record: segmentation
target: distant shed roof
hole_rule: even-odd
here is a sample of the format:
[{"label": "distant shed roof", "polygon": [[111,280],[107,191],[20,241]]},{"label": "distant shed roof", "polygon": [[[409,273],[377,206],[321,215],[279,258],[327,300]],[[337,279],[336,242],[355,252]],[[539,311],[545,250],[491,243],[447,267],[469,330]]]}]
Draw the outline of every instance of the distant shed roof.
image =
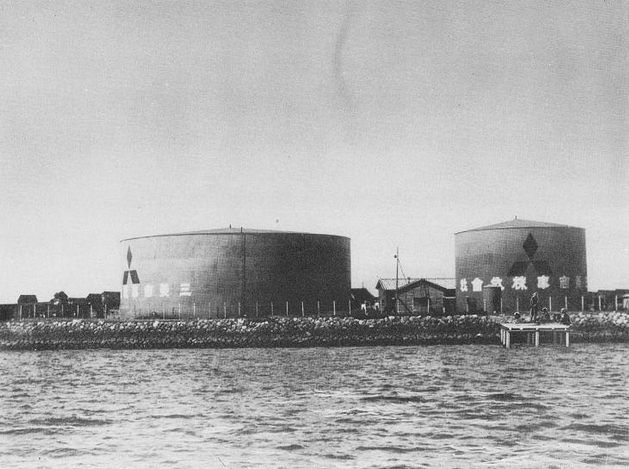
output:
[{"label": "distant shed roof", "polygon": [[456,234],[474,231],[509,229],[532,228],[578,228],[568,225],[551,223],[534,221],[515,218],[515,219],[500,223],[467,230],[461,231]]},{"label": "distant shed roof", "polygon": [[360,288],[352,288],[351,291],[352,298],[358,301],[371,301],[375,300],[376,297],[364,287]]},{"label": "distant shed roof", "polygon": [[18,304],[22,304],[37,303],[38,301],[36,295],[20,295],[18,298],[17,302]]}]

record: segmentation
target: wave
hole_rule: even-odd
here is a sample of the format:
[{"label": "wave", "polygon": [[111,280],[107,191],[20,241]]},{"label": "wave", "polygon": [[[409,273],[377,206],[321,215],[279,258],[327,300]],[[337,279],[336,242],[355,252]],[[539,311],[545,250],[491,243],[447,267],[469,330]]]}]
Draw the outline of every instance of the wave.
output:
[{"label": "wave", "polygon": [[86,427],[108,425],[113,423],[113,420],[103,419],[92,419],[73,416],[71,417],[53,417],[41,419],[34,419],[28,422],[34,426],[59,427]]},{"label": "wave", "polygon": [[615,436],[621,438],[619,439],[629,438],[629,426],[616,424],[606,424],[602,425],[578,423],[572,423],[572,424],[565,426],[560,429],[561,431],[574,430],[594,434],[603,434],[609,437]]},{"label": "wave", "polygon": [[377,402],[382,401],[386,402],[399,403],[401,404],[406,403],[421,403],[425,402],[425,399],[418,396],[388,396],[381,395],[377,396],[370,396],[361,398],[361,401],[372,402]]},{"label": "wave", "polygon": [[156,415],[151,415],[147,416],[148,418],[153,419],[191,419],[201,418],[205,417],[201,414],[195,414],[197,415],[189,414],[154,414]]},{"label": "wave", "polygon": [[624,443],[620,443],[591,438],[585,439],[567,438],[559,440],[563,443],[568,443],[581,445],[594,446],[601,448],[614,448],[623,446],[627,445]]},{"label": "wave", "polygon": [[40,433],[47,435],[53,435],[58,432],[53,428],[45,426],[29,426],[27,427],[18,427],[4,430],[0,430],[0,435],[24,435]]},{"label": "wave", "polygon": [[509,402],[523,400],[522,396],[515,393],[509,392],[503,392],[499,393],[495,393],[487,395],[487,399],[497,401]]},{"label": "wave", "polygon": [[66,458],[81,455],[85,455],[85,452],[80,451],[74,448],[70,448],[66,447],[67,448],[56,448],[42,451],[39,453],[43,456],[53,458]]},{"label": "wave", "polygon": [[305,449],[305,446],[298,444],[292,444],[288,445],[276,446],[277,450],[278,449],[289,451],[301,450]]},{"label": "wave", "polygon": [[322,456],[325,458],[330,459],[341,460],[346,461],[355,459],[355,456],[347,454],[323,454]]},{"label": "wave", "polygon": [[355,449],[358,451],[382,451],[395,453],[399,454],[415,452],[423,452],[428,450],[426,448],[418,447],[413,447],[409,448],[397,446],[359,446]]}]

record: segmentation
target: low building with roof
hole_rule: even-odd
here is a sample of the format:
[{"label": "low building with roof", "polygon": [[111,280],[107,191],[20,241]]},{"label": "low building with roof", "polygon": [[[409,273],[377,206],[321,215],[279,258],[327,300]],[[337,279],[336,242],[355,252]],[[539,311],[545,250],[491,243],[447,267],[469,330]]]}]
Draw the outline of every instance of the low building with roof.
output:
[{"label": "low building with roof", "polygon": [[38,301],[36,295],[23,294],[18,297],[17,302],[16,310],[18,319],[27,318],[31,318],[36,317],[37,313],[37,305]]},{"label": "low building with roof", "polygon": [[101,293],[94,293],[88,294],[86,298],[90,311],[90,316],[100,318],[107,317],[112,312],[118,310],[120,302],[120,292],[115,292],[105,291]]},{"label": "low building with roof", "polygon": [[102,300],[104,312],[105,315],[109,314],[109,312],[118,310],[120,306],[120,291],[104,291],[102,294]]},{"label": "low building with roof", "polygon": [[352,288],[351,291],[352,309],[364,309],[373,308],[377,302],[377,297],[372,294],[368,289],[363,287],[359,288]]},{"label": "low building with roof", "polygon": [[0,304],[0,321],[8,321],[14,319],[16,316],[16,304]]},{"label": "low building with roof", "polygon": [[599,290],[595,292],[589,292],[585,302],[584,309],[588,310],[609,311],[617,310],[626,308],[624,301],[625,295],[629,295],[629,289],[616,289],[612,290]]},{"label": "low building with roof", "polygon": [[37,297],[38,296],[34,295],[23,294],[18,297],[17,304],[20,305],[30,305],[35,304],[38,302]]},{"label": "low building with roof", "polygon": [[[455,314],[455,290],[456,280],[452,278],[403,278],[399,279],[391,278],[380,278],[377,283],[376,288],[379,293],[379,303],[382,310],[391,314],[414,315],[434,315]],[[398,300],[397,311],[395,306],[396,291]]]}]

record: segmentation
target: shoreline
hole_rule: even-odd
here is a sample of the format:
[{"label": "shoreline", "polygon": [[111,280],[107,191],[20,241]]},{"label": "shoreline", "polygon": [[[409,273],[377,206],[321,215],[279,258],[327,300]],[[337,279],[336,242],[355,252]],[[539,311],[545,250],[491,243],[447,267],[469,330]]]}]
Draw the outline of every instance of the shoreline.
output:
[{"label": "shoreline", "polygon": [[[0,324],[0,350],[60,350],[105,348],[114,349],[220,348],[342,347],[349,346],[427,345],[500,344],[499,322],[512,319],[502,316],[457,315],[444,317],[394,316],[376,319],[359,319],[348,317],[288,317],[169,320],[158,319],[129,321],[93,319],[72,319],[33,321],[13,321]],[[572,313],[571,343],[629,342],[629,312],[609,312],[605,313]]]}]

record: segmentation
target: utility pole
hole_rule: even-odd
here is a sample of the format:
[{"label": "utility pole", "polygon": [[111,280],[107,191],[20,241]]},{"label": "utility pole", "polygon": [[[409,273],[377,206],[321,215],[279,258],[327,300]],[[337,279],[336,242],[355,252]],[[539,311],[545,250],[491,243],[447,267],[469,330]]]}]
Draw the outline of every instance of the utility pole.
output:
[{"label": "utility pole", "polygon": [[396,278],[395,297],[394,310],[396,315],[399,314],[399,308],[398,304],[399,298],[398,299],[399,277],[399,248],[400,247],[396,248],[396,253],[395,257],[396,261]]},{"label": "utility pole", "polygon": [[[247,308],[246,303],[246,243],[245,232],[241,226],[242,246],[242,266],[241,289],[241,303],[246,315]],[[240,310],[239,315],[240,317]]]}]

